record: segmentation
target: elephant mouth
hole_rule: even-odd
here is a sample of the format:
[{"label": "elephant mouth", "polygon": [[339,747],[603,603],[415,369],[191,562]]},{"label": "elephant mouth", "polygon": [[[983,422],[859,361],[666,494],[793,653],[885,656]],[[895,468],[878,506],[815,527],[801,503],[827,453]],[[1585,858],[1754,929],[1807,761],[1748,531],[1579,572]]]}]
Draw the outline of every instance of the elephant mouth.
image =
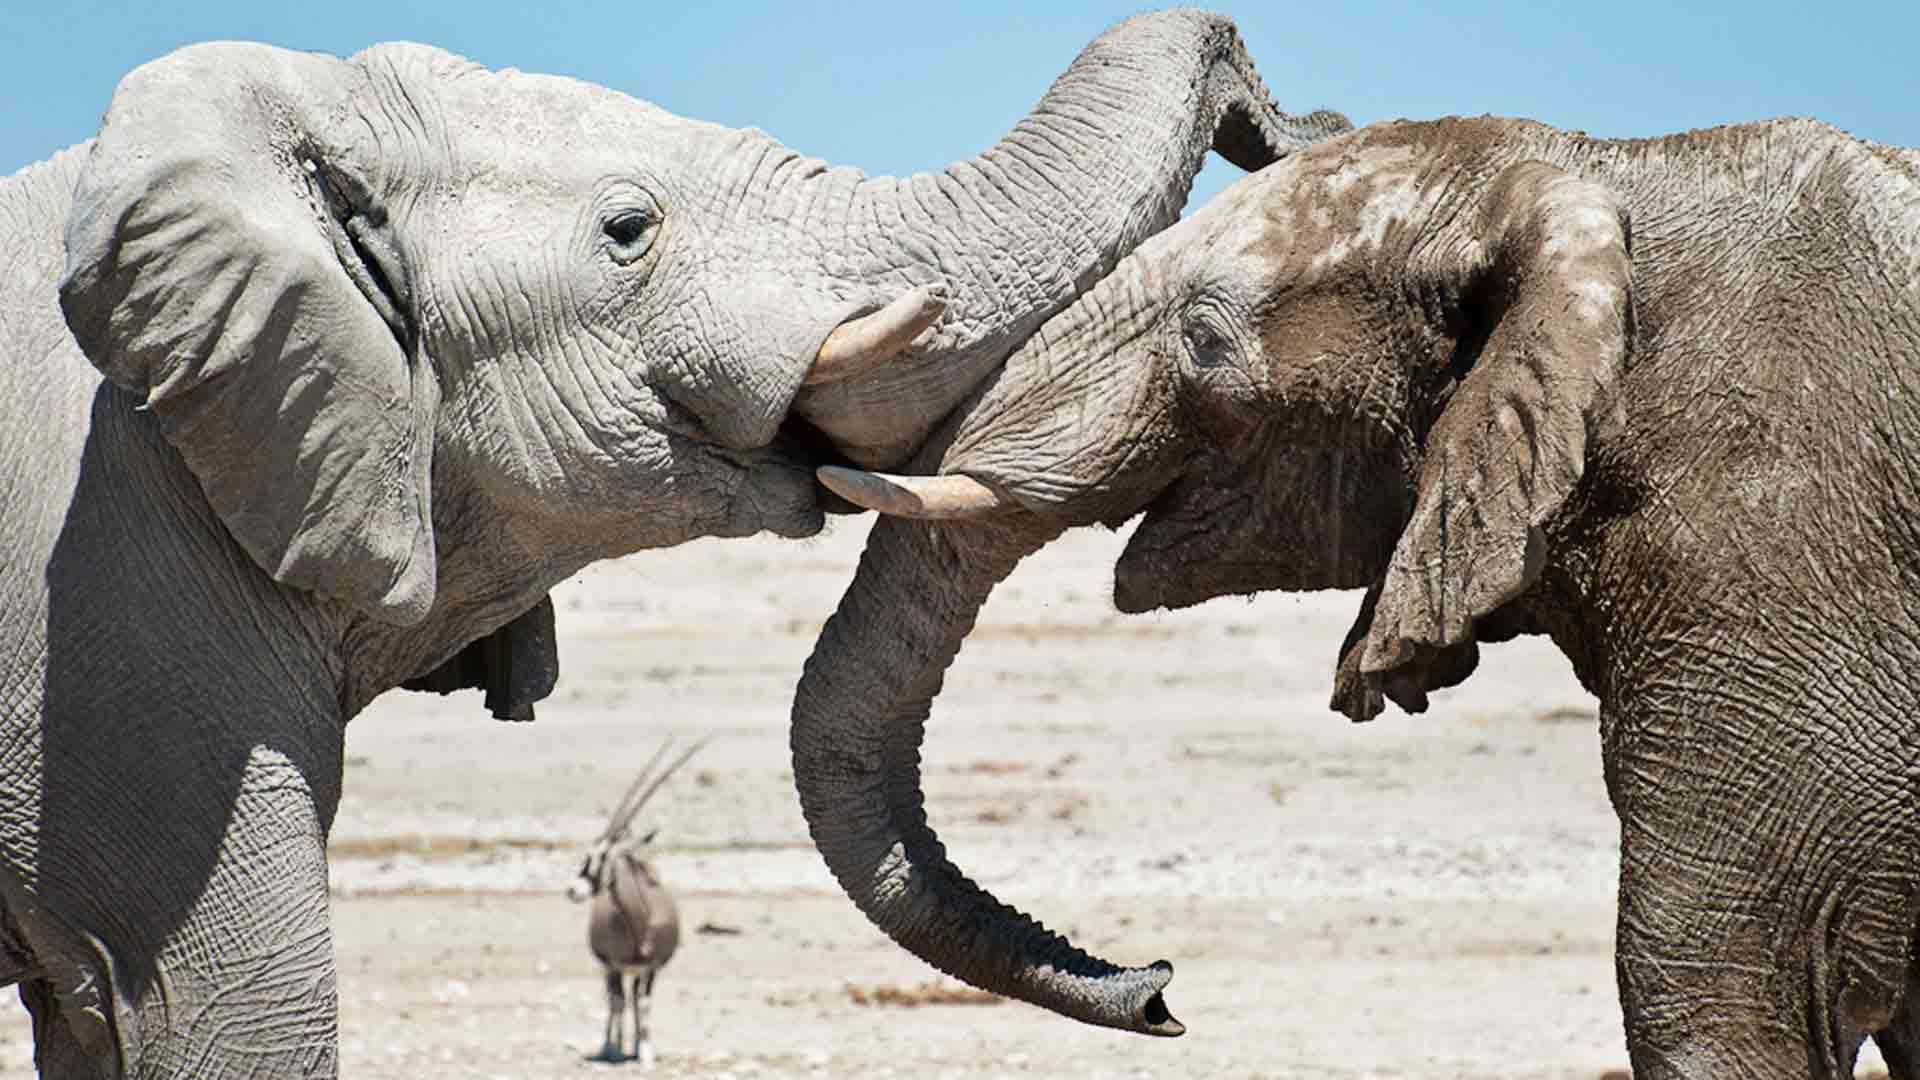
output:
[{"label": "elephant mouth", "polygon": [[867,508],[845,498],[824,482],[816,482],[819,471],[825,469],[854,468],[853,462],[829,436],[795,411],[790,412],[780,427],[772,451],[804,469],[820,510],[825,514],[844,515],[861,513]]},{"label": "elephant mouth", "polygon": [[1193,606],[1222,595],[1250,579],[1271,576],[1271,565],[1238,563],[1227,565],[1204,559],[1194,560],[1184,556],[1203,538],[1187,523],[1149,508],[1114,565],[1113,598],[1116,610],[1129,615],[1161,609],[1172,610]]},{"label": "elephant mouth", "polygon": [[824,466],[852,466],[852,461],[832,435],[811,423],[795,405],[808,389],[853,379],[876,370],[901,353],[939,321],[946,311],[948,295],[944,284],[917,285],[884,304],[851,304],[811,352],[811,361],[788,403],[771,450],[806,470],[821,511],[834,514],[856,514],[863,509],[826,487],[812,484],[812,471]]},{"label": "elephant mouth", "polygon": [[785,538],[802,539],[817,535],[825,526],[825,509],[813,478],[815,453],[781,434],[765,447],[750,451],[736,451],[704,444],[699,448],[724,462],[734,470],[735,478],[723,523],[711,531],[711,535],[742,537],[764,532]]}]

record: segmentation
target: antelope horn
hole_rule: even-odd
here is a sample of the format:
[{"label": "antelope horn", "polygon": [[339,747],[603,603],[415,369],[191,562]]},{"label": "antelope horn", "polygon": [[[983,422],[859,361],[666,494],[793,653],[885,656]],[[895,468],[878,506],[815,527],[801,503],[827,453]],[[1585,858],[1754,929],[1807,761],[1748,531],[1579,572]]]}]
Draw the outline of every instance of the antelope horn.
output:
[{"label": "antelope horn", "polygon": [[622,828],[627,827],[657,790],[696,753],[711,741],[711,735],[702,739],[687,749],[657,777],[652,780],[644,792],[635,800],[627,814],[627,819]]},{"label": "antelope horn", "polygon": [[935,476],[905,476],[876,473],[836,466],[820,466],[815,473],[822,485],[856,505],[893,516],[930,520],[968,520],[985,516],[1010,505],[1010,501],[983,483],[963,474],[946,474]]},{"label": "antelope horn", "polygon": [[617,803],[601,835],[601,839],[607,839],[617,834],[631,817],[629,810],[635,794],[648,779],[649,775],[674,742],[673,736],[669,735],[656,750]]},{"label": "antelope horn", "polygon": [[934,284],[916,287],[901,295],[879,310],[843,323],[832,332],[821,346],[803,385],[814,386],[842,380],[874,369],[900,352],[921,332],[935,323],[946,310],[945,286]]}]

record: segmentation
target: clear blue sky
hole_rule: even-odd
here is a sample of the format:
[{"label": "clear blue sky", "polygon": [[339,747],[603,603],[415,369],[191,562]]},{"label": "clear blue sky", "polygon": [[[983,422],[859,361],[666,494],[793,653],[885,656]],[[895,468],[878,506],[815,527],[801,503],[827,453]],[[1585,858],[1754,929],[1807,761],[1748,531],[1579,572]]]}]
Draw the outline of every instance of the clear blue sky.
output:
[{"label": "clear blue sky", "polygon": [[[1125,2],[976,0],[935,5],[879,0],[846,3],[610,0],[185,0],[0,0],[0,175],[90,136],[121,74],[184,43],[224,37],[344,54],[382,40],[423,40],[489,65],[571,75],[606,85],[692,117],[763,128],[802,152],[883,174],[937,168],[986,146],[1025,112],[1082,45],[1110,23],[1145,7]],[[1772,2],[1704,4],[1670,0],[1495,5],[1467,2],[1385,3],[1368,0],[1220,0],[1212,6],[1235,16],[1271,89],[1287,109],[1337,108],[1360,123],[1389,118],[1486,113],[1526,116],[1603,135],[1647,135],[1784,114],[1813,115],[1874,140],[1920,147],[1920,0],[1797,6]],[[1238,174],[1216,160],[1195,193],[1204,198]]]}]

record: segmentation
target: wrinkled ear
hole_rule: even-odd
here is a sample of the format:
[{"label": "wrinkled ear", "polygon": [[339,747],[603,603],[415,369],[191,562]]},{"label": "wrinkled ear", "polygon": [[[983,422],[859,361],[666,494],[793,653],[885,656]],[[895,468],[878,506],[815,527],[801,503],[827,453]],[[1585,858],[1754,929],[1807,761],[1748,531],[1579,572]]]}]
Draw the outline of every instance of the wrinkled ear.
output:
[{"label": "wrinkled ear", "polygon": [[315,119],[346,123],[359,70],[335,58],[225,42],[192,47],[140,68],[122,81],[91,151],[67,225],[68,260],[60,297],[69,326],[90,359],[112,382],[141,397],[191,469],[220,519],[251,557],[280,583],[335,596],[384,621],[410,626],[425,615],[434,600],[436,571],[427,483],[437,382],[348,275],[327,201],[309,171],[329,153]]},{"label": "wrinkled ear", "polygon": [[1540,573],[1546,553],[1542,524],[1561,506],[1583,474],[1590,437],[1615,408],[1611,390],[1628,360],[1633,327],[1628,218],[1610,191],[1537,161],[1509,167],[1490,184],[1477,225],[1477,263],[1468,270],[1467,291],[1484,298],[1486,344],[1428,434],[1414,508],[1381,583],[1358,665],[1363,676],[1391,688],[1402,666],[1455,670],[1468,658],[1456,647],[1471,640],[1474,622],[1520,594]]},{"label": "wrinkled ear", "polygon": [[[1384,709],[1384,699],[1391,699],[1408,713],[1423,713],[1428,705],[1428,692],[1463,682],[1477,666],[1479,654],[1474,636],[1442,647],[1417,646],[1412,657],[1386,673],[1363,673],[1361,663],[1384,580],[1375,582],[1365,594],[1360,611],[1340,647],[1330,708],[1360,723],[1372,719]],[[1484,631],[1485,622],[1475,628]]]},{"label": "wrinkled ear", "polygon": [[496,720],[527,722],[535,719],[534,704],[551,694],[559,674],[554,610],[549,595],[515,620],[468,645],[431,672],[402,682],[402,689],[446,694],[464,688],[480,688],[485,692],[484,704]]}]

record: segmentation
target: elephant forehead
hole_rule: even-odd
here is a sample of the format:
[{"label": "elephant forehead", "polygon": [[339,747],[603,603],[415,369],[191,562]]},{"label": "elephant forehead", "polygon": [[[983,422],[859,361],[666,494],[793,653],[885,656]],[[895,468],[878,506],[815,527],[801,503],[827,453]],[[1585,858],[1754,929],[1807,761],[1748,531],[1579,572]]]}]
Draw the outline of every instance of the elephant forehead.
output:
[{"label": "elephant forehead", "polygon": [[[510,69],[457,80],[454,93],[462,100],[462,115],[474,139],[499,146],[514,145],[544,157],[552,157],[556,149],[604,156],[638,156],[647,144],[636,140],[656,139],[693,124],[658,107],[607,88],[560,76],[530,74]],[[530,136],[563,140],[560,146],[525,145],[521,140]]]},{"label": "elephant forehead", "polygon": [[1266,277],[1265,268],[1284,259],[1291,246],[1287,230],[1270,228],[1266,206],[1295,181],[1285,160],[1262,172],[1241,179],[1185,219],[1146,240],[1126,259],[1148,294],[1175,301],[1203,282],[1224,283],[1242,279],[1256,283]]},{"label": "elephant forehead", "polygon": [[354,58],[367,72],[371,98],[362,118],[363,127],[382,145],[400,138],[412,154],[445,157],[428,163],[454,181],[574,191],[602,176],[629,171],[654,148],[687,141],[688,129],[700,126],[647,103],[606,88],[565,77],[484,68],[437,49],[408,43],[372,47]]},{"label": "elephant forehead", "polygon": [[1355,257],[1364,257],[1386,246],[1395,227],[1416,220],[1435,195],[1423,182],[1423,158],[1416,148],[1408,145],[1354,146],[1340,141],[1286,159],[1230,187],[1189,220],[1155,238],[1142,248],[1143,255],[1164,247],[1168,262],[1189,276],[1237,279],[1265,290],[1329,270]]},{"label": "elephant forehead", "polygon": [[1301,248],[1302,252],[1313,252],[1306,271],[1313,273],[1382,250],[1395,228],[1417,219],[1434,194],[1422,182],[1421,160],[1413,146],[1397,145],[1366,148],[1344,156],[1337,166],[1324,172],[1317,183],[1304,186],[1296,199],[1292,219],[1294,227],[1315,240]]}]

